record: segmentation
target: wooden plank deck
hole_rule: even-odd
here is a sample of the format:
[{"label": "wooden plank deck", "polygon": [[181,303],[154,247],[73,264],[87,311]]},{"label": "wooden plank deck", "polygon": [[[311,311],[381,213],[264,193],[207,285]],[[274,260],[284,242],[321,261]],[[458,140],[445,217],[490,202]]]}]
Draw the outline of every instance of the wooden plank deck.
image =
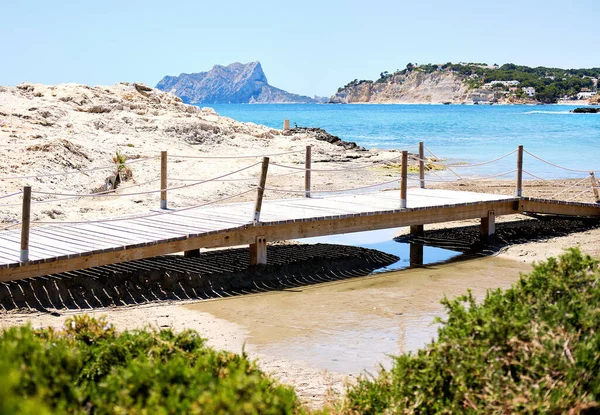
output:
[{"label": "wooden plank deck", "polygon": [[371,230],[412,225],[420,225],[464,219],[483,218],[490,214],[498,216],[526,211],[566,215],[600,216],[600,205],[570,203],[450,190],[408,189],[407,208],[400,209],[399,193],[395,191],[384,191],[360,194],[334,195],[323,197],[269,200],[263,202],[260,223],[252,224],[254,203],[219,204],[153,216],[123,218],[116,221],[79,224],[58,224],[32,228],[30,232],[30,262],[19,263],[20,237],[19,230],[0,231],[0,281],[8,281],[117,263],[200,248],[223,247],[255,243],[258,236],[271,241]]}]

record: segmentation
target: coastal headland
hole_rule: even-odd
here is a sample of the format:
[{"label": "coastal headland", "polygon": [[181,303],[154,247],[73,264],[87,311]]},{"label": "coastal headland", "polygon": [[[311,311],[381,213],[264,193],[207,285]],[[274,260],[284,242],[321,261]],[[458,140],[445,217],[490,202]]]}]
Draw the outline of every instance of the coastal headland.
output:
[{"label": "coastal headland", "polygon": [[454,64],[449,62],[444,64],[429,64],[421,65],[409,63],[405,69],[392,72],[383,71],[377,80],[354,80],[341,87],[330,99],[330,103],[461,104],[548,104],[572,102],[598,104],[597,87],[600,69],[566,69],[539,67],[533,68],[516,64],[490,65],[483,63],[462,63]]}]

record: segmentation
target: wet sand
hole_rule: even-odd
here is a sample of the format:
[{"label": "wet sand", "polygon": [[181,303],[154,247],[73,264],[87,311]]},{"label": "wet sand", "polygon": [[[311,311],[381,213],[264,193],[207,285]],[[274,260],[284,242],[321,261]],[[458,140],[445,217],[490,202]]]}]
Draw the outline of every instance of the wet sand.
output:
[{"label": "wet sand", "polygon": [[421,348],[434,337],[437,329],[433,319],[445,315],[439,300],[444,296],[453,297],[465,293],[470,288],[477,297],[482,298],[488,288],[507,288],[517,280],[520,272],[529,272],[531,266],[496,257],[486,257],[457,263],[437,265],[379,274],[367,277],[256,295],[210,301],[185,305],[186,309],[208,313],[216,317],[238,325],[246,331],[248,344],[254,352],[272,357],[303,362],[314,368],[355,376],[365,371],[375,372],[381,364],[387,365],[390,361],[389,355],[396,355]]}]

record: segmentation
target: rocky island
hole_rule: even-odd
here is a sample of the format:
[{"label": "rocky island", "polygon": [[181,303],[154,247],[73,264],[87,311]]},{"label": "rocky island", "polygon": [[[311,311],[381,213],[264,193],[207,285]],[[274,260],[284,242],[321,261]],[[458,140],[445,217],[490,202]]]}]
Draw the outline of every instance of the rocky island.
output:
[{"label": "rocky island", "polygon": [[316,99],[288,92],[270,85],[259,61],[257,61],[244,64],[235,62],[227,66],[216,65],[209,71],[189,74],[183,73],[178,76],[166,76],[156,85],[157,89],[171,93],[181,98],[184,103],[191,104],[258,103],[318,103]]}]

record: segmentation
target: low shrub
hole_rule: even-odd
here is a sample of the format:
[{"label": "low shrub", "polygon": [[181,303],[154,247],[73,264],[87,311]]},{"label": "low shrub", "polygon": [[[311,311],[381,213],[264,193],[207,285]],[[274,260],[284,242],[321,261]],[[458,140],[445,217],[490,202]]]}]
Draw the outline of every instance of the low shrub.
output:
[{"label": "low shrub", "polygon": [[151,414],[170,413],[193,414],[285,414],[302,412],[293,389],[276,384],[243,355],[216,351],[206,346],[196,332],[188,331],[176,334],[169,330],[142,330],[118,334],[105,319],[97,320],[84,316],[70,319],[63,330],[34,330],[29,327],[8,328],[0,337],[0,371],[2,378],[0,385],[0,414],[92,413],[97,414]]},{"label": "low shrub", "polygon": [[574,248],[557,260],[553,258],[536,266],[531,274],[523,277],[510,289],[489,291],[482,303],[477,304],[471,293],[456,299],[443,301],[448,317],[442,323],[437,340],[418,352],[397,357],[391,370],[381,372],[375,379],[363,378],[347,392],[346,399],[329,412],[359,414],[402,413],[432,414],[437,413],[573,413],[600,413],[600,275],[598,262]]}]

